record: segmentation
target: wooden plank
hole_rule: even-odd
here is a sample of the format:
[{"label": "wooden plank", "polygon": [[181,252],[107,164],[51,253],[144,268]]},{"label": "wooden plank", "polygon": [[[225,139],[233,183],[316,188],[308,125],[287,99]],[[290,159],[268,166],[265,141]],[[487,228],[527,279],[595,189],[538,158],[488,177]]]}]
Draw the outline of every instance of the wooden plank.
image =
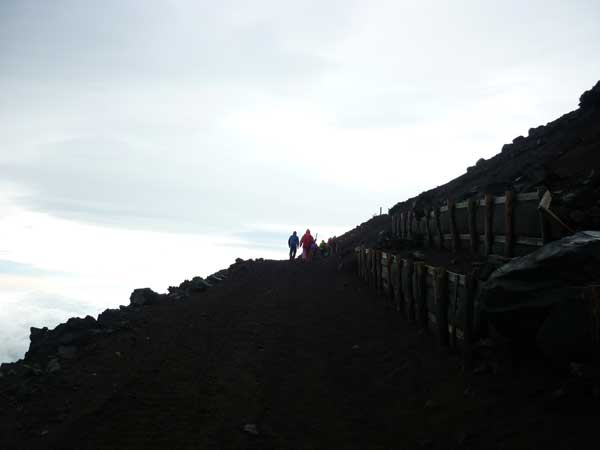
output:
[{"label": "wooden plank", "polygon": [[504,247],[504,255],[507,257],[512,257],[514,253],[514,223],[513,219],[514,203],[514,193],[511,191],[506,191],[505,196],[506,200],[505,205],[505,231],[506,241]]},{"label": "wooden plank", "polygon": [[502,256],[493,254],[487,256],[487,260],[492,264],[501,265],[505,264],[511,260],[510,258],[506,258]]},{"label": "wooden plank", "polygon": [[544,245],[542,238],[521,236],[516,239],[516,243],[518,244],[525,245],[536,246],[540,247]]},{"label": "wooden plank", "polygon": [[447,271],[447,277],[449,282],[457,283],[460,285],[464,286],[465,284],[465,275],[463,274]]},{"label": "wooden plank", "polygon": [[478,240],[476,225],[476,201],[472,198],[468,200],[468,228],[469,234],[471,255],[475,255],[477,252],[479,238]]},{"label": "wooden plank", "polygon": [[455,203],[455,208],[457,209],[461,209],[468,208],[468,200],[466,200],[462,202]]},{"label": "wooden plank", "polygon": [[[543,244],[545,244],[551,241],[551,235],[550,225],[547,217],[543,209],[538,207],[538,215],[540,226],[541,237]],[[542,201],[541,200],[546,190],[545,188],[538,188],[537,192],[538,196],[538,201]]]},{"label": "wooden plank", "polygon": [[485,246],[485,255],[489,255],[492,253],[493,245],[493,212],[494,208],[493,197],[491,193],[486,193],[484,198],[485,202],[485,219],[484,224]]},{"label": "wooden plank", "polygon": [[529,201],[538,200],[538,194],[535,190],[534,192],[522,193],[516,195],[516,201],[521,202]]}]

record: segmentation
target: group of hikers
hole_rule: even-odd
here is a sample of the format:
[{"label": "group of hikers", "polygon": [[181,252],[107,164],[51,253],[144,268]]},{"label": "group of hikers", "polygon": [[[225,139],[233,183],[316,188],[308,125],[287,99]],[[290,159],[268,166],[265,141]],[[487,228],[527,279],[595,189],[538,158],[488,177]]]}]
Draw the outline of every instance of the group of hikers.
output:
[{"label": "group of hikers", "polygon": [[334,247],[335,243],[334,238],[330,238],[327,244],[323,239],[319,245],[317,245],[316,240],[311,234],[310,229],[307,229],[302,238],[299,238],[296,231],[294,231],[288,240],[289,254],[289,261],[295,260],[298,247],[302,247],[302,261],[306,262],[310,262],[316,254],[325,257],[330,255]]}]

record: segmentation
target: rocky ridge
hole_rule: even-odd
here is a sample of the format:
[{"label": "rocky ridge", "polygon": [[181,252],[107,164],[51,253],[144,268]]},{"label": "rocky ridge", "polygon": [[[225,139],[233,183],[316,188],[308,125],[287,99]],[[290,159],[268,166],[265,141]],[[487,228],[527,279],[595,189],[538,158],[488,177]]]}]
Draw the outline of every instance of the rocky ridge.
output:
[{"label": "rocky ridge", "polygon": [[503,146],[500,153],[487,160],[481,158],[472,166],[468,167],[466,173],[443,185],[424,192],[416,197],[400,202],[390,208],[390,213],[411,210],[419,217],[428,209],[447,204],[448,199],[459,202],[471,197],[481,197],[483,193],[502,194],[508,190],[518,193],[547,188],[554,193],[553,207],[560,216],[575,229],[600,229],[600,80],[594,87],[580,95],[579,108],[547,124],[529,129],[528,136],[519,136]]},{"label": "rocky ridge", "polygon": [[96,341],[112,334],[130,330],[135,326],[140,326],[141,310],[155,305],[186,301],[193,295],[204,292],[225,281],[230,274],[247,269],[247,264],[252,264],[253,260],[245,261],[239,258],[227,269],[223,269],[205,278],[196,276],[189,280],[185,280],[177,286],[168,287],[168,294],[159,294],[148,288],[137,288],[130,294],[130,303],[114,309],[107,309],[95,318],[91,316],[70,318],[67,322],[60,324],[53,329],[30,327],[30,346],[23,359],[12,363],[0,363],[0,378],[37,376],[56,372],[61,369],[61,362],[79,358],[95,347]]}]

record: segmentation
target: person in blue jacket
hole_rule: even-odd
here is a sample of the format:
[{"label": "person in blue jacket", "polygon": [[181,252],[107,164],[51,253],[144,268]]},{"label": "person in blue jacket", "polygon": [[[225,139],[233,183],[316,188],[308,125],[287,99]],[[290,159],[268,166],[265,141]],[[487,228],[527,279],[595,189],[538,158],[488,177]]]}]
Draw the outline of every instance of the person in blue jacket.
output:
[{"label": "person in blue jacket", "polygon": [[289,250],[290,248],[289,255],[289,259],[292,260],[294,259],[296,254],[297,248],[299,245],[299,239],[295,230],[293,233],[289,238],[288,241]]}]

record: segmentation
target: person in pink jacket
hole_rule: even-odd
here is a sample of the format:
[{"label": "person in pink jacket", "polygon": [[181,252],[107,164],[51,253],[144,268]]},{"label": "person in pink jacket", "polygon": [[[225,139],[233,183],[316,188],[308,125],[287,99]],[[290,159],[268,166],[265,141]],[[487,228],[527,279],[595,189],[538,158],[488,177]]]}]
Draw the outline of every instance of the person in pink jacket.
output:
[{"label": "person in pink jacket", "polygon": [[300,241],[300,245],[303,249],[303,260],[306,262],[310,262],[312,258],[312,246],[314,242],[314,239],[310,233],[308,228],[305,233],[302,237]]}]

